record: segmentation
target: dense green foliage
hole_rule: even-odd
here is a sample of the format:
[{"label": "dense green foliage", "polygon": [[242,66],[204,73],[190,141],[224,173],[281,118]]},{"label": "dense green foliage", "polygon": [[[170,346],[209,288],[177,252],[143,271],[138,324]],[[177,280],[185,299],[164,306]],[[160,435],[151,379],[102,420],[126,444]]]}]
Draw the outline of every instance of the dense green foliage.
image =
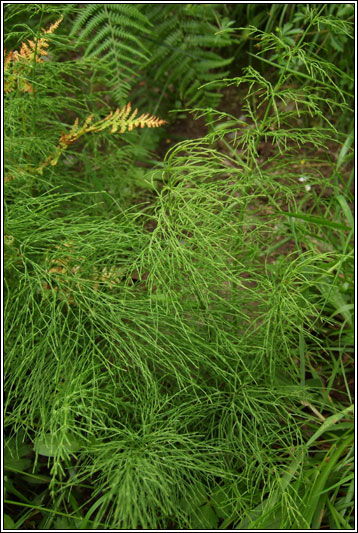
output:
[{"label": "dense green foliage", "polygon": [[[5,155],[4,191],[5,205],[5,527],[19,529],[284,529],[353,529],[353,408],[352,404],[353,346],[353,231],[352,198],[353,4],[321,4],[9,4],[5,6]],[[127,102],[168,122],[134,123]],[[119,107],[125,111],[118,129],[110,112]],[[200,124],[201,136],[191,133],[192,124]],[[137,126],[162,126],[143,130]]]}]

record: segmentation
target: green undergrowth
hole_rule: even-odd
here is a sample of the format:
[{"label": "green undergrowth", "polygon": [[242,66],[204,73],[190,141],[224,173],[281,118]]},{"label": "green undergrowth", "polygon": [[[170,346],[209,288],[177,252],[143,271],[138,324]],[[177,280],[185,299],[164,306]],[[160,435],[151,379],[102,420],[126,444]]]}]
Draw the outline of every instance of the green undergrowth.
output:
[{"label": "green undergrowth", "polygon": [[[350,46],[352,12],[336,6],[272,5],[266,28],[258,6],[204,5],[188,4],[166,6],[163,20],[154,5],[92,5],[8,4],[5,11],[5,47],[18,50],[27,38],[41,44],[44,29],[64,15],[64,19],[48,37],[48,58],[38,64],[36,57],[13,63],[5,78],[8,89],[5,95],[4,371],[5,437],[5,527],[16,529],[353,529],[353,418],[352,395],[354,316],[353,312],[352,113],[352,67],[339,46]],[[174,144],[161,159],[157,154],[166,139],[166,128],[88,132],[79,139],[69,136],[77,116],[81,125],[93,114],[97,123],[130,100],[140,113],[152,113],[174,125],[179,111],[206,123],[202,136]],[[323,39],[331,43],[336,61],[320,55]],[[236,58],[236,45],[251,59]],[[179,67],[182,55],[186,79]]]}]

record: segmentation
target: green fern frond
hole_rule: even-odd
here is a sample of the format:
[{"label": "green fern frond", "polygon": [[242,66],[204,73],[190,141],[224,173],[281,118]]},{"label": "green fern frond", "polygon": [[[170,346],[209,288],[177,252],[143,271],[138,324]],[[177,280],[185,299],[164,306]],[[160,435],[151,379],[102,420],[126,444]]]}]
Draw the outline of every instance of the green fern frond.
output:
[{"label": "green fern frond", "polygon": [[154,78],[157,82],[164,82],[169,85],[180,85],[180,99],[188,105],[194,103],[216,106],[219,101],[217,91],[198,91],[199,86],[218,77],[223,77],[227,75],[226,67],[232,62],[232,58],[225,58],[212,50],[227,47],[233,42],[226,33],[219,33],[218,20],[218,13],[223,7],[205,5],[205,10],[194,10],[195,15],[184,5],[175,5],[175,15],[174,17],[174,7],[170,5],[160,7],[151,5],[145,5],[142,10],[155,25],[155,40],[150,45],[151,57],[150,64],[155,73]]},{"label": "green fern frond", "polygon": [[142,71],[147,94],[143,94],[143,102],[152,100],[151,91],[159,90],[164,94],[170,85],[180,85],[180,99],[188,105],[195,103],[215,106],[219,99],[217,91],[198,91],[199,86],[227,73],[226,68],[233,60],[213,51],[230,46],[232,42],[230,35],[221,29],[219,23],[221,11],[226,7],[206,5],[201,9],[192,10],[185,5],[141,5],[95,4],[84,7],[74,24],[71,35],[79,34],[78,42],[84,42],[90,39],[85,49],[85,58],[94,59],[99,57],[110,72],[111,82],[110,86],[117,100],[122,106],[134,84],[135,79]]},{"label": "green fern frond", "polygon": [[150,22],[135,6],[127,4],[90,4],[83,7],[72,28],[71,36],[78,35],[78,43],[87,43],[84,58],[95,59],[99,58],[107,66],[109,86],[115,89],[114,93],[119,104],[123,105],[127,98],[134,79],[138,76],[138,72],[149,61],[149,51],[138,36],[150,33]]}]

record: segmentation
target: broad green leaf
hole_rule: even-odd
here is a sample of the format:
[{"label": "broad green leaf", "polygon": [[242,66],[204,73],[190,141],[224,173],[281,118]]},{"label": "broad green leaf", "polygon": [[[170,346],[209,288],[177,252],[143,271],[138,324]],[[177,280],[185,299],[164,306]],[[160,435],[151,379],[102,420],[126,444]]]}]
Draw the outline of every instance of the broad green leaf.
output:
[{"label": "broad green leaf", "polygon": [[220,518],[225,519],[232,515],[234,508],[232,500],[229,495],[227,490],[223,487],[219,486],[212,494],[210,498],[210,502],[214,509],[216,514]]},{"label": "broad green leaf", "polygon": [[31,445],[29,444],[18,442],[18,445],[14,438],[5,442],[4,449],[4,468],[10,470],[23,471],[27,469],[31,464],[31,460],[25,457],[28,453],[32,451]]},{"label": "broad green leaf", "polygon": [[322,226],[330,227],[332,228],[345,230],[349,230],[351,228],[348,226],[335,222],[330,221],[326,219],[309,215],[306,215],[298,213],[293,213],[281,211],[279,211],[280,214],[299,219],[312,223]]},{"label": "broad green leaf", "polygon": [[191,523],[194,529],[205,529],[212,530],[217,528],[218,522],[218,518],[214,510],[210,504],[206,504],[196,509],[191,519]]},{"label": "broad green leaf", "polygon": [[80,444],[77,438],[71,437],[66,439],[65,441],[59,437],[54,437],[50,434],[41,435],[35,439],[34,448],[35,452],[41,455],[49,457],[53,457],[61,451],[67,454],[71,454],[74,453],[80,449]]},{"label": "broad green leaf", "polygon": [[11,529],[15,529],[15,524],[13,520],[8,514],[4,514],[4,521],[3,519],[4,530]]},{"label": "broad green leaf", "polygon": [[336,199],[339,203],[350,226],[352,228],[354,228],[354,218],[351,209],[350,209],[346,200],[342,195],[337,195]]},{"label": "broad green leaf", "polygon": [[336,168],[339,169],[339,168],[342,164],[349,149],[353,141],[353,133],[350,133],[341,149],[337,159],[337,163]]},{"label": "broad green leaf", "polygon": [[317,287],[318,287],[321,293],[334,308],[336,312],[331,315],[332,317],[336,314],[341,314],[351,327],[353,325],[353,315],[352,311],[354,306],[348,302],[344,293],[342,293],[336,285],[332,285],[332,280],[328,277],[324,277],[322,281],[317,283]]},{"label": "broad green leaf", "polygon": [[281,523],[281,513],[277,506],[272,504],[273,502],[266,499],[260,504],[256,508],[249,512],[247,518],[241,521],[237,528],[238,529],[258,529],[255,527],[255,522],[259,520],[259,529],[268,529],[279,530]]}]

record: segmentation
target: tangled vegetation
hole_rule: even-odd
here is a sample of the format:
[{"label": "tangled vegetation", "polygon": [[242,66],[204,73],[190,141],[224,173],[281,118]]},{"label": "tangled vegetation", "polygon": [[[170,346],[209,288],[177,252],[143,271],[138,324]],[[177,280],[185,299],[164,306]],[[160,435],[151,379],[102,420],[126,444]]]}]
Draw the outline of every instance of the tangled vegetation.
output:
[{"label": "tangled vegetation", "polygon": [[4,195],[4,312],[5,529],[354,529],[353,430],[353,164],[353,4],[7,4],[4,8],[4,126],[5,140]]}]

